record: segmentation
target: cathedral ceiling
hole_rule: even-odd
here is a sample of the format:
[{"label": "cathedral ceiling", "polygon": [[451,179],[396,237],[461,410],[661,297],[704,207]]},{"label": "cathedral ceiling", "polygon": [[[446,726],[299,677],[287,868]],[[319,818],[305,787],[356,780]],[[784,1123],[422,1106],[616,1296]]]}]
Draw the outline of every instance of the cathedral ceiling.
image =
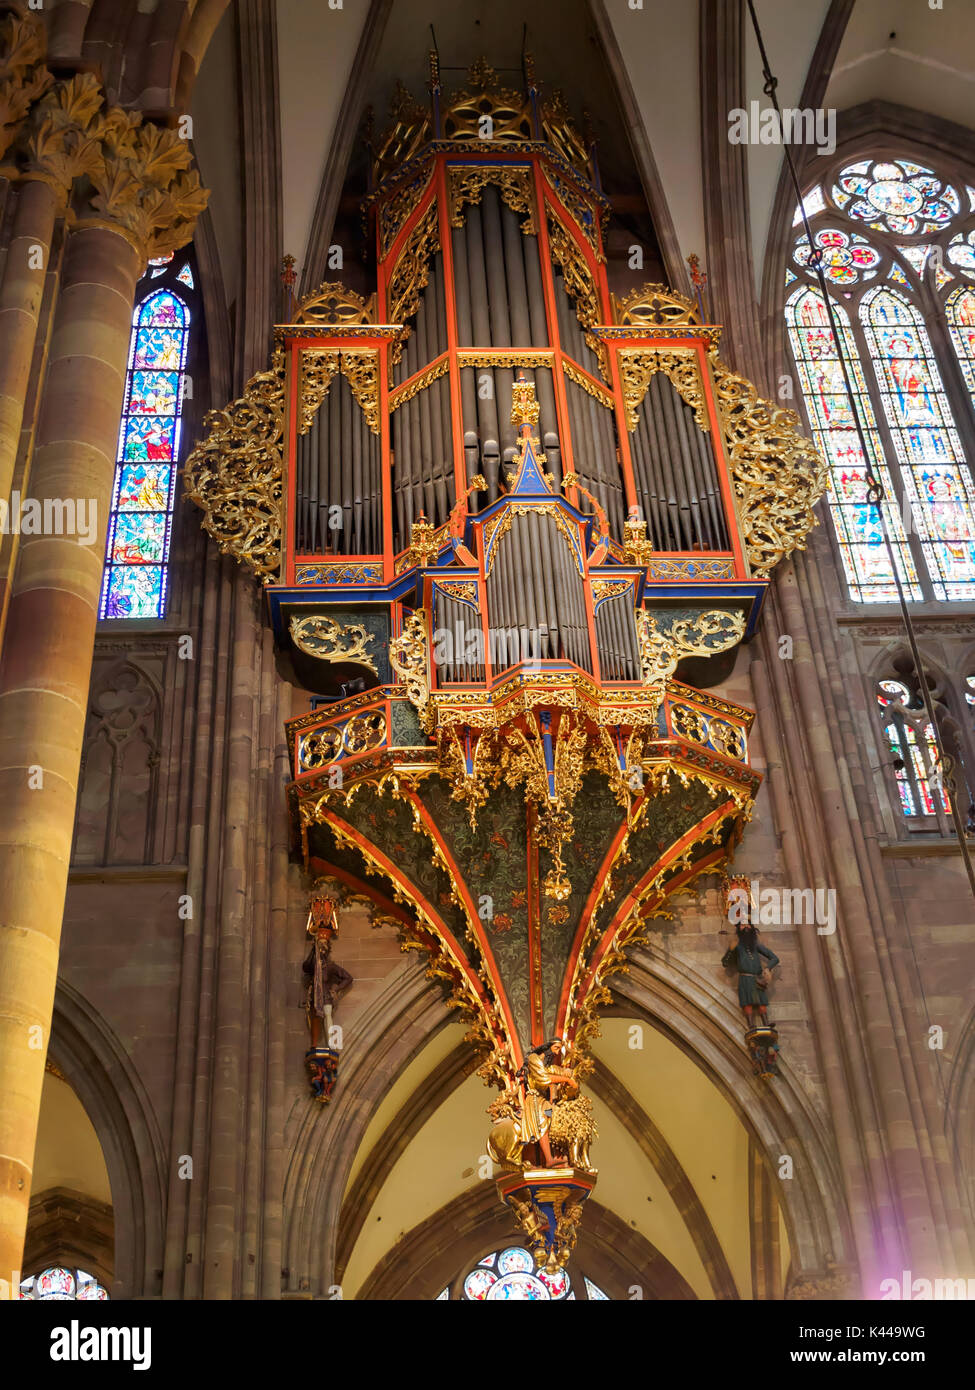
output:
[{"label": "cathedral ceiling", "polygon": [[[448,84],[463,77],[449,67],[463,68],[481,53],[516,81],[523,41],[535,55],[538,73],[592,111],[607,191],[626,194],[634,162],[618,153],[624,141],[633,147],[642,178],[659,178],[659,191],[649,197],[662,239],[671,234],[671,274],[692,251],[707,259],[701,173],[701,25],[712,5],[644,0],[638,9],[628,0],[540,0],[532,6],[525,35],[525,8],[514,0],[476,0],[461,6],[441,0],[346,0],[340,9],[293,0],[277,0],[276,26],[283,208],[283,250],[306,263],[320,192],[350,107],[374,106],[380,124],[397,79],[421,96],[425,86],[432,24]],[[969,126],[975,126],[969,7],[955,5],[936,10],[912,0],[756,0],[782,105],[800,105],[803,92],[840,112],[868,101],[889,101]],[[213,190],[211,204],[229,305],[236,299],[243,217],[239,194],[238,73],[232,4],[210,43],[195,90],[196,144],[204,180]],[[747,147],[747,197],[756,288],[760,286],[774,195],[783,171],[781,146],[757,144]],[[745,13],[742,105],[763,98],[761,64]],[[813,54],[832,34],[837,59],[824,96],[809,78]],[[606,62],[593,60],[601,47]]]},{"label": "cathedral ceiling", "polygon": [[972,42],[972,6],[947,3],[940,10],[908,0],[858,0],[845,31],[827,91],[827,102],[842,110],[869,100],[884,99],[975,129],[975,49]]},{"label": "cathedral ceiling", "polygon": [[112,1202],[108,1173],[101,1146],[88,1114],[67,1082],[49,1073],[45,1075],[34,1163],[33,1196],[38,1197],[50,1188],[64,1188],[108,1204]]},{"label": "cathedral ceiling", "polygon": [[[593,1085],[598,1137],[592,1156],[601,1173],[600,1201],[658,1250],[702,1299],[716,1297],[715,1283],[724,1279],[721,1296],[751,1297],[750,1237],[748,1207],[748,1132],[703,1070],[661,1032],[628,1018],[612,1017],[602,1021],[602,1035],[594,1047],[598,1069],[612,1079],[606,1091],[596,1075]],[[476,1190],[484,1139],[482,1115],[490,1096],[479,1077],[445,1067],[464,1030],[454,1024],[441,1029],[391,1087],[366,1131],[349,1175],[339,1232],[340,1257],[354,1207],[359,1223],[341,1277],[348,1298],[356,1296],[380,1261],[405,1237],[461,1193]],[[422,1124],[409,1123],[419,1097],[424,1103]],[[364,1167],[371,1176],[366,1192],[356,1180]],[[783,1224],[781,1234],[784,1267],[788,1266],[788,1245]],[[633,1047],[635,1027],[641,1046]]]}]

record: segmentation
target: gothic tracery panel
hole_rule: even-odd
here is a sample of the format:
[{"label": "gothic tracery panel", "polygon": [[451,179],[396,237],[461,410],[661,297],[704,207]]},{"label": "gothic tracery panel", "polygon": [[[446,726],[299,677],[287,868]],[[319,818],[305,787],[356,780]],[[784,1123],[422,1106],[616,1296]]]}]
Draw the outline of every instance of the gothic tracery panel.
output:
[{"label": "gothic tracery panel", "polygon": [[74,864],[137,864],[151,861],[151,837],[160,716],[159,698],[153,682],[139,667],[125,660],[112,663],[97,677],[91,692],[85,747],[82,760],[73,859]]}]

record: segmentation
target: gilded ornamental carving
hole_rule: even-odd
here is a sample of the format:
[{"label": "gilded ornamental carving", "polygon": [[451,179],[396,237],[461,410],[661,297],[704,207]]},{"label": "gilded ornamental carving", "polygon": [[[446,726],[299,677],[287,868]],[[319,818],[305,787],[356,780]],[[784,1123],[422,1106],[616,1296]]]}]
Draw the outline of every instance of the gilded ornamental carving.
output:
[{"label": "gilded ornamental carving", "polygon": [[280,564],[283,477],[282,458],[285,370],[284,352],[279,348],[273,353],[271,370],[253,375],[242,396],[224,409],[208,412],[204,420],[205,437],[194,447],[185,464],[186,496],[205,512],[203,525],[223,552],[248,565],[259,579],[267,579],[277,574]]}]

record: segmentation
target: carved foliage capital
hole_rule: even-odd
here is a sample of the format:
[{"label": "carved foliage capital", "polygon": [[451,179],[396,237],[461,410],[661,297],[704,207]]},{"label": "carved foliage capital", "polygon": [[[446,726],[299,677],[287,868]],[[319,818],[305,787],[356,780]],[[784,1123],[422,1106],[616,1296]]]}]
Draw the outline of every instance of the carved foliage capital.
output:
[{"label": "carved foliage capital", "polygon": [[143,123],[140,115],[109,107],[100,126],[100,157],[90,177],[94,191],[91,204],[97,220],[106,221],[122,230],[149,257],[163,255],[182,247],[192,238],[196,219],[206,206],[209,194],[201,186],[196,169],[190,169],[191,155],[188,143],[177,131]]},{"label": "carved foliage capital", "polygon": [[20,126],[32,105],[51,85],[53,78],[44,65],[46,38],[42,18],[34,13],[26,15],[11,14],[0,19],[0,161],[5,157],[18,135]]},{"label": "carved foliage capital", "polygon": [[94,173],[100,157],[98,126],[103,97],[100,85],[91,73],[83,73],[55,85],[33,109],[29,133],[25,142],[26,166],[28,174],[45,179],[65,197],[69,191],[75,178]]}]

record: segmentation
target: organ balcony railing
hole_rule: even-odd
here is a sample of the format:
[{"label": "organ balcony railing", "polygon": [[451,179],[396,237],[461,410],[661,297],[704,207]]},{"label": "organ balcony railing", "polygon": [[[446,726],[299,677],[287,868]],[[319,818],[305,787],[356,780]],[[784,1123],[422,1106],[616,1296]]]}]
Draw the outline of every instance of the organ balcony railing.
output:
[{"label": "organ balcony railing", "polygon": [[[384,764],[386,751],[400,746],[397,734],[414,726],[402,685],[383,684],[332,707],[319,708],[288,723],[289,753],[293,777],[303,796],[336,786],[339,773],[344,784],[353,784],[357,777],[372,776]],[[694,747],[706,749],[733,764],[746,764],[752,712],[726,700],[684,686],[671,681],[659,706],[652,740],[646,744],[646,757],[671,757],[676,747],[686,755]],[[437,767],[437,752],[425,739],[412,749],[416,769]]]}]

